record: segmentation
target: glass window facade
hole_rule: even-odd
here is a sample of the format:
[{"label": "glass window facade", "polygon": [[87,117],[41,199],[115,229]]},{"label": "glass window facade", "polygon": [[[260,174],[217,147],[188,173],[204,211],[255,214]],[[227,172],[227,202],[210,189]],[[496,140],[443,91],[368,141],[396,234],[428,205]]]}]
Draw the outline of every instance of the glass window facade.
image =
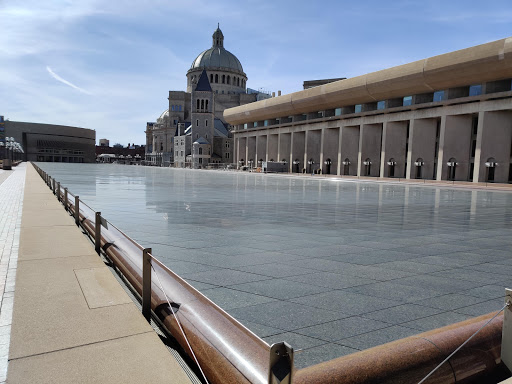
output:
[{"label": "glass window facade", "polygon": [[478,85],[473,85],[469,87],[469,96],[477,96],[482,94],[482,87],[479,83]]},{"label": "glass window facade", "polygon": [[405,96],[403,99],[403,106],[408,106],[412,105],[412,96]]},{"label": "glass window facade", "polygon": [[362,110],[362,105],[360,104],[356,105],[355,106],[355,113],[360,113]]},{"label": "glass window facade", "polygon": [[445,92],[443,91],[435,91],[433,95],[433,101],[435,102],[439,102],[444,100],[444,96]]},{"label": "glass window facade", "polygon": [[377,109],[380,110],[385,109],[386,107],[386,102],[384,101],[381,101],[377,102]]}]

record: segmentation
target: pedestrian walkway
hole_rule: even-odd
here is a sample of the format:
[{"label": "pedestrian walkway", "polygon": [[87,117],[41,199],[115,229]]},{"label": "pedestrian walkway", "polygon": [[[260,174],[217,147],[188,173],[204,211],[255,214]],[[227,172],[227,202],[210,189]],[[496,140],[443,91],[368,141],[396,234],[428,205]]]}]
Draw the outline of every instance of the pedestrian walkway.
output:
[{"label": "pedestrian walkway", "polygon": [[0,294],[1,298],[0,311],[0,383],[5,383],[7,373],[12,314],[13,300],[19,244],[22,206],[25,178],[25,163],[8,171],[0,171],[0,277]]},{"label": "pedestrian walkway", "polygon": [[[176,360],[170,353],[95,251],[93,246],[75,225],[73,220],[47,187],[31,165],[27,165],[21,224],[16,227],[19,232],[19,258],[14,299],[8,372],[9,383],[112,383],[191,383],[190,379]],[[14,196],[15,173],[0,186]],[[11,261],[16,240],[8,241],[4,248],[11,248]],[[11,275],[7,274],[6,291],[11,288]],[[3,323],[4,306],[3,302],[0,319]],[[24,192],[18,187],[18,198]]]}]

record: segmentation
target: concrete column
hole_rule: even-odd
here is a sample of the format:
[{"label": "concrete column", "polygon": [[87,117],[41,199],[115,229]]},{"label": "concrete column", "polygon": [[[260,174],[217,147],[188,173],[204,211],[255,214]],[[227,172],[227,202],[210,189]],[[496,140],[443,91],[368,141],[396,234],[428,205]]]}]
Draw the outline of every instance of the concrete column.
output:
[{"label": "concrete column", "polygon": [[[384,121],[383,126],[381,143],[381,154],[380,159],[381,157],[380,168],[380,177],[390,177],[387,171],[389,170],[388,166],[387,165],[388,158],[386,154],[386,149],[387,132],[388,128],[387,127],[389,123]],[[379,206],[380,208],[381,200],[381,192],[379,189]]]},{"label": "concrete column", "polygon": [[382,123],[377,124],[365,124],[361,127],[360,142],[358,158],[359,162],[358,167],[358,176],[365,176],[366,166],[362,164],[366,159],[370,159],[371,163],[369,176],[378,177],[380,172],[381,143],[382,133]]},{"label": "concrete column", "polygon": [[326,172],[325,171],[324,166],[324,142],[325,132],[325,128],[323,128],[322,130],[321,128],[320,141],[320,148],[319,169],[322,169],[322,173]]},{"label": "concrete column", "polygon": [[475,165],[473,179],[474,182],[487,182],[490,170],[484,163],[493,161],[498,164],[494,168],[494,182],[503,183],[508,183],[511,152],[512,134],[512,111],[497,111],[495,112],[480,112],[479,116],[476,148],[474,162]]},{"label": "concrete column", "polygon": [[409,139],[407,159],[406,179],[415,179],[418,175],[415,162],[422,158],[423,164],[421,168],[421,179],[433,179],[435,159],[436,131],[437,127],[437,119],[415,119],[411,120],[409,130]]},{"label": "concrete column", "polygon": [[444,159],[444,145],[445,141],[446,123],[446,117],[444,114],[441,118],[440,130],[438,148],[437,161],[436,180],[438,181],[442,180],[442,175]]},{"label": "concrete column", "polygon": [[457,164],[455,168],[455,180],[460,181],[467,181],[469,178],[469,163],[471,147],[472,125],[472,115],[447,115],[446,119],[444,135],[440,136],[440,152],[441,150],[441,141],[443,137],[443,161],[439,160],[440,165],[442,166],[441,173],[438,177],[441,176],[441,180],[449,180],[447,161],[454,158]]},{"label": "concrete column", "polygon": [[348,174],[353,176],[358,175],[359,169],[359,160],[360,132],[360,126],[346,126],[341,128],[340,133],[341,138],[340,143],[340,153],[341,163],[347,159],[351,164],[347,167],[342,164],[340,167],[340,171],[342,175],[345,175],[346,168],[348,168]]},{"label": "concrete column", "polygon": [[340,126],[338,134],[339,138],[338,140],[337,157],[337,168],[336,172],[339,177],[342,173],[342,160],[343,162],[341,149],[342,147],[342,129]]}]

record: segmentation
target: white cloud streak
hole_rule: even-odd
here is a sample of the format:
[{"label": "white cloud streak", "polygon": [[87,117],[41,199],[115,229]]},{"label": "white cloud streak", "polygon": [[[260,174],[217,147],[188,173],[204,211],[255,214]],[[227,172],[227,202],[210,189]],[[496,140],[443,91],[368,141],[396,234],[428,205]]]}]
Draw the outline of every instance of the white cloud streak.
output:
[{"label": "white cloud streak", "polygon": [[46,68],[49,73],[52,77],[58,81],[75,89],[79,91],[80,92],[90,95],[91,95],[91,93],[83,89],[64,79],[58,75],[48,66],[46,66]]}]

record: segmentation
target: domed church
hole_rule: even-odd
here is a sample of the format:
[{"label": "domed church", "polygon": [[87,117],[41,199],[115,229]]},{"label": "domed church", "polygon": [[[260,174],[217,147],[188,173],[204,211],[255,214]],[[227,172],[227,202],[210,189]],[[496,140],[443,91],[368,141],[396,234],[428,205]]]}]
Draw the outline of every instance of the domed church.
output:
[{"label": "domed church", "polygon": [[148,122],[146,128],[146,165],[204,168],[213,163],[228,164],[233,163],[233,142],[231,134],[231,127],[223,118],[223,111],[227,108],[238,106],[270,97],[268,93],[262,93],[246,88],[247,77],[240,62],[236,56],[224,48],[224,35],[218,25],[212,36],[212,47],[198,54],[187,73],[187,91],[169,91],[169,108],[162,113],[155,122]]}]

